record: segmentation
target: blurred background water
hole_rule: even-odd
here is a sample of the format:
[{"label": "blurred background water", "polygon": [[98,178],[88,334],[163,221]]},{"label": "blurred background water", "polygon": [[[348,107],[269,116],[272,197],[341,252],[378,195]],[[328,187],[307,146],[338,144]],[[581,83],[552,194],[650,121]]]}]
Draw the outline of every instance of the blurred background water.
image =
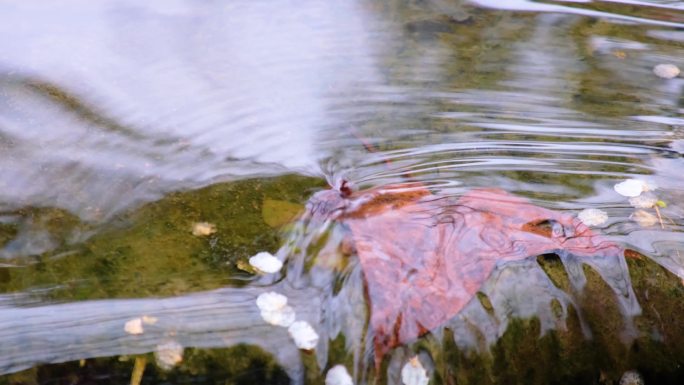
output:
[{"label": "blurred background water", "polygon": [[[241,210],[221,213],[221,198],[261,212],[264,197],[253,192],[267,189],[266,197],[302,204],[315,191],[344,178],[360,189],[414,180],[423,181],[439,194],[456,197],[476,187],[498,187],[548,208],[573,212],[586,208],[605,209],[610,219],[602,230],[619,243],[642,253],[684,279],[684,237],[682,231],[684,124],[684,78],[663,79],[653,74],[653,67],[664,62],[684,67],[684,1],[448,1],[285,1],[60,1],[0,1],[0,189],[0,282],[3,325],[16,325],[37,317],[22,339],[46,327],[61,333],[54,314],[104,314],[112,305],[107,298],[143,297],[117,306],[128,309],[112,317],[119,322],[143,309],[178,308],[181,319],[189,311],[183,295],[213,288],[207,317],[221,302],[238,303],[235,297],[257,295],[259,287],[242,288],[220,264],[265,248],[275,251],[282,240],[250,221]],[[71,332],[100,336],[93,354],[63,348],[73,339],[53,340],[16,356],[26,343],[5,332],[0,337],[1,372],[13,372],[41,362],[78,360],[98,356],[150,352],[158,338],[131,348],[119,347],[124,329],[113,334],[86,323]],[[239,333],[255,320],[236,320],[220,344],[210,332],[223,327],[209,322],[195,338],[190,330],[174,326],[189,346],[230,346],[240,342],[267,345],[294,378],[303,371],[296,349],[279,350],[284,334],[264,343],[254,331]],[[612,189],[616,182],[635,177],[657,184],[667,226],[642,227],[629,218],[634,208]],[[186,238],[157,232],[156,221],[165,222],[168,234],[186,234],[187,224],[213,215],[236,228],[211,244],[183,246]],[[166,259],[127,260],[127,268],[115,268],[117,257],[159,235],[158,246],[140,246],[140,253],[169,249]],[[161,276],[138,291],[129,289],[136,276],[151,268]],[[193,271],[177,261],[184,248],[196,247]],[[248,180],[271,181],[294,173],[304,179],[286,179],[272,188]],[[177,295],[162,304],[151,297]],[[149,267],[178,263],[177,270]],[[218,313],[231,318],[237,310],[223,309]],[[292,289],[292,297],[309,295]],[[65,289],[69,295],[46,294]],[[103,302],[76,302],[96,298]]]}]

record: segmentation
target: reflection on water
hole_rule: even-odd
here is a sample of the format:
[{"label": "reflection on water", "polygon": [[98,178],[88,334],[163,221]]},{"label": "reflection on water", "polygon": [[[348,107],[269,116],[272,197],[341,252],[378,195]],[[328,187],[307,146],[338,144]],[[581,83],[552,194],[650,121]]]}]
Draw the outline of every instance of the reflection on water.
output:
[{"label": "reflection on water", "polygon": [[[29,1],[0,4],[0,66],[0,282],[3,332],[0,336],[0,373],[10,373],[41,363],[150,352],[170,333],[186,347],[217,348],[246,342],[271,352],[293,380],[315,382],[311,373],[345,360],[355,379],[368,380],[372,346],[366,337],[363,271],[349,254],[347,223],[297,224],[271,229],[268,224],[288,221],[262,218],[265,199],[278,211],[304,204],[325,180],[336,188],[345,179],[355,190],[419,180],[438,196],[453,200],[478,187],[497,187],[547,208],[571,214],[588,207],[606,211],[610,220],[600,229],[609,239],[663,267],[662,279],[684,278],[683,198],[684,80],[658,78],[651,70],[659,63],[684,64],[684,3],[677,1],[415,1],[291,2],[276,0],[263,2],[75,1],[49,3]],[[635,276],[634,267],[654,271],[642,260],[593,260],[588,266],[561,255],[562,263],[527,260],[500,266],[480,290],[481,301],[472,301],[443,329],[421,339],[434,370],[453,349],[434,348],[435,336],[448,334],[459,349],[484,349],[500,342],[519,319],[538,317],[538,331],[563,330],[580,339],[605,331],[593,319],[602,313],[577,292],[606,284],[616,292],[632,290],[624,275],[629,265],[639,305],[624,299],[613,304],[625,318],[611,330],[625,342],[647,328],[637,315],[660,318],[661,326],[649,326],[649,336],[671,341],[682,339],[667,328],[666,310],[643,304],[664,291],[647,278]],[[251,302],[261,292],[274,289],[284,291],[322,336],[314,361],[297,353],[284,331],[263,326]],[[615,183],[634,176],[656,184],[661,202],[654,227],[643,227],[630,218],[635,209],[612,189]],[[290,258],[286,277],[255,280],[240,270],[237,262],[260,249],[278,250],[280,258]],[[156,313],[162,320],[156,330],[137,339],[126,335],[120,325],[143,312]],[[380,381],[401,383],[397,374],[410,351],[400,347],[394,352]],[[187,225],[207,220],[217,223],[218,233],[206,239],[191,238]],[[290,174],[308,175],[311,179],[271,179]]]}]

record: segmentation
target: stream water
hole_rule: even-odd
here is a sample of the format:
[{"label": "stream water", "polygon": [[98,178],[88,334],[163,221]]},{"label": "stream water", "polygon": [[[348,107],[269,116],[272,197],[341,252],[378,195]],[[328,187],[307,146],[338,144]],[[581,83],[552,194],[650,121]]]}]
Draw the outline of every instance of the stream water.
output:
[{"label": "stream water", "polygon": [[[433,383],[506,383],[507,377],[451,380],[447,362],[454,350],[483,352],[499,342],[514,319],[538,319],[537,338],[577,320],[583,338],[589,340],[598,330],[582,316],[577,292],[562,287],[534,258],[499,268],[478,292],[488,301],[471,301],[447,327],[393,351],[376,372],[368,328],[364,276],[357,262],[319,261],[315,256],[339,253],[348,238],[345,227],[296,222],[297,216],[315,193],[347,180],[355,191],[416,181],[440,197],[456,199],[475,189],[496,187],[539,206],[572,215],[589,208],[604,210],[609,219],[594,230],[661,269],[657,279],[684,285],[684,76],[666,79],[653,73],[659,63],[684,67],[684,2],[667,0],[549,1],[512,0],[192,1],[0,1],[0,131],[0,384],[128,383],[135,364],[170,341],[186,348],[183,363],[173,370],[149,362],[141,383],[321,383],[331,365],[345,364],[356,383],[401,383],[401,368],[412,354],[419,356]],[[621,259],[586,262],[617,298],[623,324],[615,329],[623,344],[639,337],[638,316],[655,305],[643,302],[644,291],[632,292],[633,267]],[[299,319],[314,325],[321,339],[313,354],[299,352],[284,329],[265,324],[253,302],[260,293],[273,290],[286,294]],[[659,203],[638,210],[613,187],[630,178],[658,186],[651,194]],[[248,256],[268,250],[287,262],[285,271],[274,276],[254,276],[245,265]],[[678,366],[643,371],[648,379],[682,380],[684,360]],[[628,365],[584,374],[595,383],[616,383]],[[144,314],[156,317],[143,334],[127,334],[123,324]],[[563,259],[574,288],[587,280],[580,263]],[[213,223],[216,233],[192,235],[192,224]],[[662,319],[649,336],[677,334]],[[681,296],[666,303],[669,308],[683,305]]]}]

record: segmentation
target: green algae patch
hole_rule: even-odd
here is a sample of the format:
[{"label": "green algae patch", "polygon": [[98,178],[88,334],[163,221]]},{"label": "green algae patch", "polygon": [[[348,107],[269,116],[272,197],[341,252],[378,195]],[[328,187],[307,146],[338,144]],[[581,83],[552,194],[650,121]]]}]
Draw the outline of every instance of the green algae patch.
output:
[{"label": "green algae patch", "polygon": [[276,228],[292,222],[295,219],[304,211],[304,205],[281,200],[269,199],[264,199],[262,207],[262,217],[264,222],[271,227]]},{"label": "green algae patch", "polygon": [[[323,182],[319,179],[293,175],[274,178],[252,179],[214,185],[198,190],[172,193],[161,199],[120,215],[82,242],[63,246],[59,253],[53,252],[37,256],[37,262],[25,266],[8,269],[9,278],[1,280],[0,287],[4,292],[26,291],[37,288],[50,289],[42,291],[40,295],[60,299],[125,298],[173,295],[216,288],[228,285],[238,285],[252,277],[237,267],[259,251],[275,252],[280,246],[282,233],[265,221],[263,214],[264,201],[285,201],[301,207],[314,190],[322,188]],[[193,234],[193,224],[209,223],[216,229],[204,235]]]}]

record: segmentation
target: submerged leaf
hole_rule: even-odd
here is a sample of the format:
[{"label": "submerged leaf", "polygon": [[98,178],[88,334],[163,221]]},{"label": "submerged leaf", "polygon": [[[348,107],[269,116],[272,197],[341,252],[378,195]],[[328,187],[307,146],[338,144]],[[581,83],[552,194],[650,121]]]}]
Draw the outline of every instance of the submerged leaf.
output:
[{"label": "submerged leaf", "polygon": [[342,222],[351,230],[351,239],[364,272],[370,306],[370,325],[375,347],[376,363],[392,347],[408,342],[439,326],[459,313],[478,291],[500,262],[521,260],[530,257],[559,251],[581,257],[622,256],[620,247],[596,235],[576,217],[532,205],[526,200],[499,190],[474,190],[457,199],[434,195],[419,184],[397,186],[343,195],[333,191],[319,192],[309,204],[310,220],[333,218]]}]

